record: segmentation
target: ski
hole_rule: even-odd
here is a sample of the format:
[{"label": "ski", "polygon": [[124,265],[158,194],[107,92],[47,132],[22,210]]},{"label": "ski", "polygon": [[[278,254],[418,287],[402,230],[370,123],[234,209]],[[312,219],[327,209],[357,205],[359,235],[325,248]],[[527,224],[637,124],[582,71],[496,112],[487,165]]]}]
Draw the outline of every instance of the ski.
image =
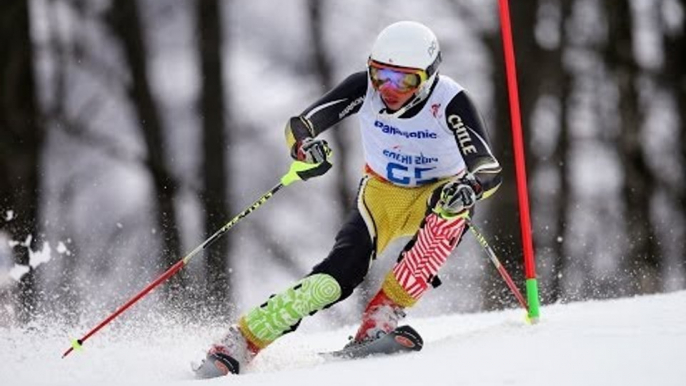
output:
[{"label": "ski", "polygon": [[[377,355],[390,355],[420,351],[423,347],[423,340],[417,331],[408,325],[398,327],[394,330],[378,339],[368,343],[359,344],[347,346],[342,349],[333,351],[319,353],[318,355],[326,360],[345,359],[355,359],[364,358]],[[191,363],[191,368],[195,374],[196,378],[203,379],[219,377],[231,373],[238,374],[237,367],[229,369],[221,363],[206,358],[199,363]]]},{"label": "ski", "polygon": [[411,352],[421,350],[423,346],[423,340],[417,331],[408,325],[398,327],[394,330],[380,338],[369,343],[356,345],[347,346],[339,350],[319,353],[320,356],[327,359],[354,359],[363,358],[376,355],[386,355]]}]

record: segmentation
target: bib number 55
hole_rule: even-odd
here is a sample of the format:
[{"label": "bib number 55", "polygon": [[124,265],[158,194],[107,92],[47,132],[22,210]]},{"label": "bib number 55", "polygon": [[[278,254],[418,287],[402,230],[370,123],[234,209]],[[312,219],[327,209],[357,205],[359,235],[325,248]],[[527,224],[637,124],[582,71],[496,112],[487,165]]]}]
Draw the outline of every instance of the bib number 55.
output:
[{"label": "bib number 55", "polygon": [[414,184],[419,185],[429,183],[436,180],[436,178],[426,178],[423,174],[435,168],[433,167],[422,167],[408,166],[396,163],[388,162],[386,169],[387,174],[386,178],[393,183],[401,185],[411,185],[414,178]]}]

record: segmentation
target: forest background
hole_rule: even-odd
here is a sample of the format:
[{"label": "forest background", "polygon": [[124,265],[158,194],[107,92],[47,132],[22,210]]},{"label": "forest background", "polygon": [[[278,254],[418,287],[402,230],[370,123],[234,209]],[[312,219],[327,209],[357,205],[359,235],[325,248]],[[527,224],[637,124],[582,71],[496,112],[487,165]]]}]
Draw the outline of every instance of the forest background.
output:
[{"label": "forest background", "polygon": [[[44,314],[69,323],[99,318],[135,293],[278,182],[290,163],[283,136],[284,123],[352,72],[363,70],[374,38],[383,27],[398,20],[417,20],[432,28],[440,40],[444,60],[440,70],[469,89],[487,123],[496,154],[504,168],[504,184],[496,195],[479,206],[475,218],[517,281],[523,284],[523,267],[513,157],[497,2],[478,0],[389,1],[247,0],[7,0],[0,2],[0,178],[0,326],[29,323]],[[511,2],[525,140],[534,241],[543,304],[673,291],[686,288],[686,0],[530,0]],[[202,315],[227,320],[306,274],[315,263],[325,257],[346,211],[352,203],[363,166],[357,124],[351,118],[325,134],[335,152],[334,169],[324,177],[289,187],[239,224],[140,307],[186,318]],[[443,284],[418,306],[418,314],[473,312],[517,306],[483,252],[469,235],[441,273]],[[369,281],[348,301],[325,314],[328,323],[351,323],[402,246],[402,240],[377,262]]]}]

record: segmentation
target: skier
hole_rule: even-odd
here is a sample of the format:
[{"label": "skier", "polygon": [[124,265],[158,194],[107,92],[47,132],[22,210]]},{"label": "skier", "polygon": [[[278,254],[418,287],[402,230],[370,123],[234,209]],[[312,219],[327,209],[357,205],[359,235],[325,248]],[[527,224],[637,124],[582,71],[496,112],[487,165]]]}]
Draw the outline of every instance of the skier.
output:
[{"label": "skier", "polygon": [[407,309],[415,305],[431,286],[439,283],[437,273],[467,229],[466,219],[476,202],[490,196],[500,185],[500,165],[492,154],[484,125],[473,103],[463,87],[450,78],[438,73],[442,55],[436,36],[429,28],[417,22],[403,21],[387,26],[378,36],[372,48],[365,71],[354,73],[296,117],[290,119],[286,128],[287,143],[294,159],[316,165],[306,178],[322,175],[331,168],[331,150],[319,134],[349,116],[358,114],[366,166],[357,195],[357,202],[339,231],[330,254],[301,280],[242,315],[225,337],[213,345],[196,371],[201,378],[239,373],[262,350],[281,336],[296,329],[303,318],[347,298],[363,280],[373,260],[382,253],[392,240],[404,236],[413,236],[384,280],[381,288],[364,309],[360,327],[348,345],[366,344],[394,330]]}]

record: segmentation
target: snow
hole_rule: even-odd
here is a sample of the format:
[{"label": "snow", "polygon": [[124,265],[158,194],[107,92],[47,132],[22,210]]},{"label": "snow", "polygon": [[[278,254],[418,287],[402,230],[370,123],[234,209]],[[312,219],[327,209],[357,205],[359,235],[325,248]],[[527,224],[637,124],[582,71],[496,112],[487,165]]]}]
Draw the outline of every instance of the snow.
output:
[{"label": "snow", "polygon": [[65,254],[70,255],[71,253],[64,243],[61,241],[59,241],[57,247],[56,246],[56,251],[60,254]]},{"label": "snow", "polygon": [[48,242],[44,242],[42,248],[39,250],[33,250],[29,249],[29,265],[34,268],[36,268],[41,264],[48,263],[51,259],[51,255],[52,249]]},{"label": "snow", "polygon": [[[306,321],[298,332],[285,336],[258,356],[246,375],[202,381],[207,385],[306,385],[453,385],[554,385],[558,386],[617,385],[627,386],[638,385],[683,386],[686,382],[685,352],[686,340],[686,291],[615,300],[552,305],[542,308],[542,320],[536,325],[525,324],[523,310],[512,310],[481,314],[456,315],[406,320],[424,336],[425,347],[422,352],[392,357],[325,363],[315,354],[319,351],[341,347],[355,326],[327,331],[322,326],[314,328]],[[69,334],[80,334],[85,331],[72,331],[58,325],[0,329],[0,385],[126,385],[167,386],[195,384],[188,364],[202,354],[210,341],[222,333],[223,329],[201,324],[180,324],[160,319],[133,320],[125,314],[120,320],[102,330],[85,343],[84,349],[61,360],[61,355],[69,346]]]},{"label": "snow", "polygon": [[19,264],[15,264],[9,271],[8,273],[9,277],[10,277],[16,281],[20,281],[22,277],[30,271],[30,270],[29,266]]},{"label": "snow", "polygon": [[16,264],[11,268],[8,274],[13,280],[20,281],[22,277],[30,271],[30,268],[36,268],[40,265],[49,262],[52,258],[52,249],[48,242],[43,242],[41,249],[34,250],[30,248],[32,237],[29,235],[25,241],[21,242],[11,240],[7,243],[10,247],[21,246],[28,249],[29,259],[29,265]]}]

